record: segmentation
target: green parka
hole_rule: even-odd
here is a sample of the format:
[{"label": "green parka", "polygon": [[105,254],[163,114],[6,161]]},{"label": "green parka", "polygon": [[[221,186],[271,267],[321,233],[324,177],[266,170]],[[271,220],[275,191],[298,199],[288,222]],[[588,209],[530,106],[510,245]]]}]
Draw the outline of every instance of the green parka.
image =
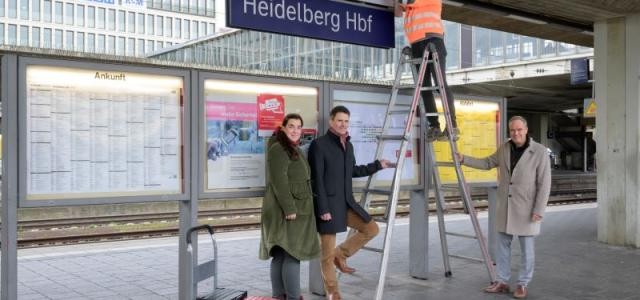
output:
[{"label": "green parka", "polygon": [[[271,249],[275,246],[279,246],[292,256],[300,260],[308,260],[318,257],[320,253],[319,238],[317,233],[313,205],[313,198],[310,185],[310,171],[307,161],[302,152],[298,149],[298,159],[294,160],[290,159],[283,146],[279,142],[274,142],[269,146],[267,154],[266,174],[267,188],[263,203],[261,215],[261,226],[260,259],[269,259]],[[285,215],[296,213],[296,220],[286,220]]]}]

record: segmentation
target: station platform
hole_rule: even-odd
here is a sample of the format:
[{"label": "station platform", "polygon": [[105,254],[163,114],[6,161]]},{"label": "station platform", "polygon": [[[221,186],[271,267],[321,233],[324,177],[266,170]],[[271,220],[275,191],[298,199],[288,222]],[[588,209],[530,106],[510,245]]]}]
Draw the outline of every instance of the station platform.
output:
[{"label": "station platform", "polygon": [[[18,299],[178,299],[178,250],[177,237],[120,242],[25,249],[19,250],[18,265]],[[549,207],[540,236],[536,240],[536,270],[529,288],[529,299],[638,299],[637,284],[640,277],[640,250],[606,245],[596,241],[596,203]],[[408,218],[398,219],[394,233],[384,299],[511,299],[511,294],[491,295],[483,293],[482,289],[489,281],[486,269],[481,264],[451,259],[453,277],[445,279],[435,218],[430,218],[430,271],[428,280],[414,279],[409,274]],[[217,234],[220,263],[219,286],[247,290],[250,296],[270,296],[269,262],[258,260],[259,231],[248,231]],[[349,264],[358,270],[354,275],[341,275],[340,282],[343,299],[372,299],[376,284],[379,255],[362,250],[349,260]],[[479,250],[474,241],[449,238],[450,252],[478,256]],[[466,215],[449,215],[447,225],[451,230],[472,232]],[[325,299],[308,292],[308,263],[303,262],[301,269],[302,286],[305,300]],[[210,258],[211,252],[210,240],[203,235],[199,240],[199,257],[203,260]],[[518,243],[514,242],[514,269],[519,261]],[[209,283],[200,285],[200,292],[209,291]],[[486,224],[486,213],[480,213],[481,223]],[[379,236],[374,243],[382,241]]]}]

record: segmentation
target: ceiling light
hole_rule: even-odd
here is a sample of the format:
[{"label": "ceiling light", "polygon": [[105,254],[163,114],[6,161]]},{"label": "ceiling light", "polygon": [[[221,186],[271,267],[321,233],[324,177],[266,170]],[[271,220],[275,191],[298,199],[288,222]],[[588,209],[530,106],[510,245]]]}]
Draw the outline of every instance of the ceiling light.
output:
[{"label": "ceiling light", "polygon": [[457,7],[461,7],[464,6],[464,3],[457,2],[455,1],[443,0],[443,4]]},{"label": "ceiling light", "polygon": [[526,22],[535,24],[542,25],[549,24],[545,21],[541,20],[523,16],[511,14],[505,16],[508,18],[510,18],[512,19]]}]

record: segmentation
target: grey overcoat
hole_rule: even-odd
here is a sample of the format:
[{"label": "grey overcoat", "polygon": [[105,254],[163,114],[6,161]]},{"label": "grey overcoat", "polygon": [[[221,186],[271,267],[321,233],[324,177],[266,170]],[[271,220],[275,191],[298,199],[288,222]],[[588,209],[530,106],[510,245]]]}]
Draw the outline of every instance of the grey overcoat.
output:
[{"label": "grey overcoat", "polygon": [[545,146],[535,142],[531,139],[527,148],[513,170],[513,175],[510,171],[511,145],[509,141],[502,144],[495,153],[488,157],[480,159],[464,155],[463,164],[470,167],[487,170],[496,167],[498,168],[498,185],[496,211],[496,224],[498,232],[522,236],[531,236],[538,235],[540,231],[540,222],[535,222],[531,220],[532,213],[543,215],[548,201],[551,184],[550,160]]}]

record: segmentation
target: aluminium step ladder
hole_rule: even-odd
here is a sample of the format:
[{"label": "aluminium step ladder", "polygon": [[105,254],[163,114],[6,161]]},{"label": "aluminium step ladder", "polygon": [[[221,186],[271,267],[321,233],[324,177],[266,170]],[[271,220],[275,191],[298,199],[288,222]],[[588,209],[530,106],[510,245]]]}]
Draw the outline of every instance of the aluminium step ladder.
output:
[{"label": "aluminium step ladder", "polygon": [[[390,187],[382,188],[375,188],[377,172],[368,178],[359,204],[367,210],[373,195],[380,195],[388,197],[384,218],[376,221],[386,224],[381,248],[367,246],[362,249],[382,254],[378,282],[375,295],[376,300],[382,300],[390,251],[390,243],[394,226],[401,182],[401,175],[409,143],[414,118],[419,110],[424,111],[421,102],[420,91],[440,92],[444,96],[443,74],[439,67],[438,54],[426,48],[421,58],[412,58],[411,51],[407,46],[402,52],[397,68],[389,103],[387,107],[386,114],[381,133],[378,137],[378,143],[375,153],[375,159],[380,159],[386,142],[401,142],[395,163],[395,168]],[[482,235],[461,169],[459,161],[454,157],[454,161],[459,184],[464,196],[465,205],[469,210],[476,234],[481,245],[483,256],[493,282],[495,278],[493,264],[490,259],[486,244]],[[406,115],[404,128],[401,134],[388,134],[394,115]],[[437,85],[427,86],[421,86],[429,63],[435,64],[436,78]],[[397,104],[398,93],[401,90],[413,90],[412,102],[409,107]],[[414,84],[401,84],[402,70],[406,64],[410,64],[414,78]],[[438,204],[438,218],[441,231],[441,241],[444,230],[444,200]],[[444,258],[447,275],[451,275],[448,259],[448,252],[445,236],[443,247]],[[451,121],[446,104],[446,96],[442,97],[448,128],[452,128]],[[449,137],[453,153],[457,152],[453,137]],[[432,142],[428,142],[428,150],[434,158]],[[438,184],[436,194],[442,195]],[[432,167],[433,172],[437,174],[437,168]],[[421,65],[418,71],[416,65]],[[428,58],[433,54],[433,59]],[[353,234],[353,228],[349,234]]]}]

